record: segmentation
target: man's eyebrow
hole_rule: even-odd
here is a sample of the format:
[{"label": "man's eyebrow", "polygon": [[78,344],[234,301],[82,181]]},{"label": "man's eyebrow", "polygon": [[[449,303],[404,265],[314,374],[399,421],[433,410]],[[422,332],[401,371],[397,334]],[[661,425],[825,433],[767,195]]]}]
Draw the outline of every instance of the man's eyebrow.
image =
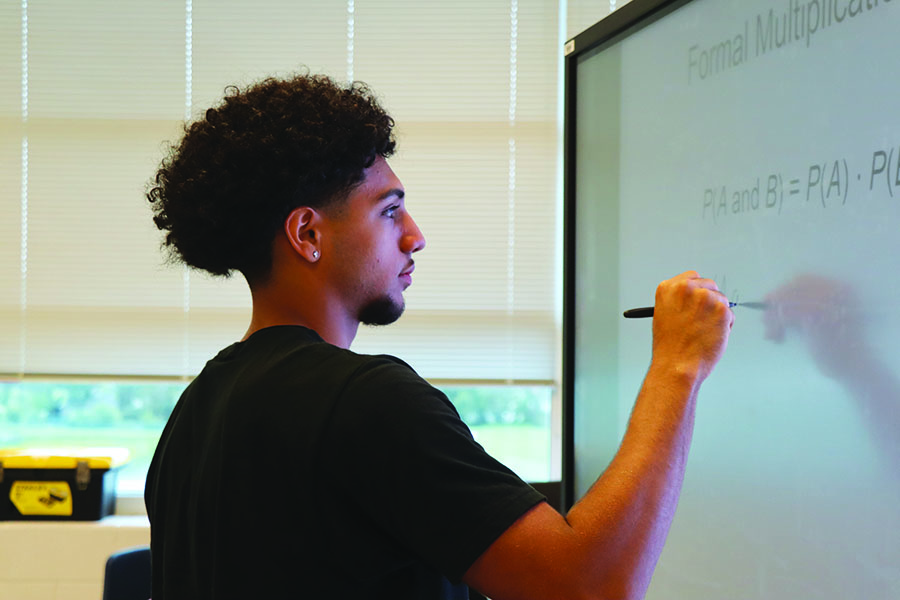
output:
[{"label": "man's eyebrow", "polygon": [[404,190],[400,188],[391,188],[383,193],[377,197],[376,202],[380,202],[390,197],[395,197],[399,200],[404,198],[405,194]]}]

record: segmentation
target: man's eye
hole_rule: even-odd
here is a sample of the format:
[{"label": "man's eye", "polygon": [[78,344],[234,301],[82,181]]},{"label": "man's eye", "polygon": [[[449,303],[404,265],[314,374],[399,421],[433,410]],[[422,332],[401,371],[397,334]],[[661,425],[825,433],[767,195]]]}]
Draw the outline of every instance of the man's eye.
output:
[{"label": "man's eye", "polygon": [[383,215],[387,217],[392,218],[395,216],[396,212],[399,208],[399,205],[394,205],[389,207],[384,210]]}]

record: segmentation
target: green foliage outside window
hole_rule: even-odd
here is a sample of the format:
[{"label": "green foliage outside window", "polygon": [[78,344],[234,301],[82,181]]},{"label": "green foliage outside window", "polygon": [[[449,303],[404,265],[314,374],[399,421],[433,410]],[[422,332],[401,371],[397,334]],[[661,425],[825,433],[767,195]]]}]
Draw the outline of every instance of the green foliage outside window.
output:
[{"label": "green foliage outside window", "polygon": [[119,383],[115,382],[89,383],[30,382],[0,384],[0,421],[10,425],[62,425],[75,428],[114,427],[119,425],[157,427],[167,419],[186,384],[162,383]]}]

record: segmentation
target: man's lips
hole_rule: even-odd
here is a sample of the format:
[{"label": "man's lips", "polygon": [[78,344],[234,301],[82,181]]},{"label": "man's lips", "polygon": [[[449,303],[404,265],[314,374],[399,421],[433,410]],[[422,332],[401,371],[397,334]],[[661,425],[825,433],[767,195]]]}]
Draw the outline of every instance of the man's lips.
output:
[{"label": "man's lips", "polygon": [[400,273],[399,277],[404,283],[407,288],[410,285],[412,280],[411,276],[415,268],[414,264],[412,262],[405,270]]}]

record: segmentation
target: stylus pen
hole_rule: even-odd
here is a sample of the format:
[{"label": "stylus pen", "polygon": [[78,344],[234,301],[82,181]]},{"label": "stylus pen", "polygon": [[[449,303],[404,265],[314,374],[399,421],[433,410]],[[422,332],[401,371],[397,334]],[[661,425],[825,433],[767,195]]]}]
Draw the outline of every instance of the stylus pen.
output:
[{"label": "stylus pen", "polygon": [[[654,307],[642,307],[640,308],[635,308],[624,311],[623,316],[626,318],[646,318],[653,317],[654,313]],[[729,307],[734,307],[739,306],[758,309],[765,309],[768,304],[761,302],[744,302],[740,303],[734,302],[729,302]]]}]

